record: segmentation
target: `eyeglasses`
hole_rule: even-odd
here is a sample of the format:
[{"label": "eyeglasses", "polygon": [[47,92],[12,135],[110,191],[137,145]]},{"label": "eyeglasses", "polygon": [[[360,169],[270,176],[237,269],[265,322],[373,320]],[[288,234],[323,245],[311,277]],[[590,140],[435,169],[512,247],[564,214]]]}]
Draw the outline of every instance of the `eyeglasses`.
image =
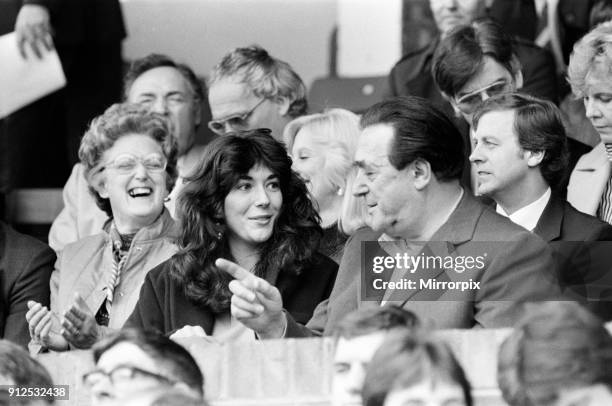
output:
[{"label": "eyeglasses", "polygon": [[103,165],[100,169],[100,171],[107,169],[112,169],[123,174],[129,174],[134,172],[139,163],[143,165],[148,172],[153,173],[159,173],[164,171],[167,166],[167,162],[166,158],[158,154],[151,154],[143,158],[128,153],[120,155]]},{"label": "eyeglasses", "polygon": [[130,365],[119,365],[110,371],[106,372],[100,369],[95,369],[83,375],[82,379],[85,386],[90,389],[105,379],[108,379],[113,386],[119,382],[129,381],[138,375],[155,379],[156,380],[171,385],[175,385],[176,381],[159,374],[141,369]]},{"label": "eyeglasses", "polygon": [[511,84],[505,78],[478,90],[466,94],[455,100],[458,108],[465,114],[471,114],[475,112],[482,103],[483,99],[482,97],[483,93],[490,97],[501,94],[507,93],[513,90]]},{"label": "eyeglasses", "polygon": [[213,120],[208,123],[209,129],[218,135],[223,135],[226,133],[225,128],[227,123],[232,129],[245,129],[247,126],[247,121],[254,112],[266,99],[264,98],[259,101],[252,109],[240,115],[234,115],[222,120]]}]

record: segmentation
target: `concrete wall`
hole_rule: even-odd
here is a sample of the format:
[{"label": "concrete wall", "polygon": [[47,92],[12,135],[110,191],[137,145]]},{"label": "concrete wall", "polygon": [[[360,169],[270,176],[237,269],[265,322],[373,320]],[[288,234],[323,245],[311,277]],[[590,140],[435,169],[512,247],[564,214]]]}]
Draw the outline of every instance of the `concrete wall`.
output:
[{"label": "concrete wall", "polygon": [[[321,406],[329,404],[330,384],[332,374],[333,342],[330,338],[255,341],[245,344],[212,344],[202,339],[180,340],[194,357],[203,371],[206,381],[205,388],[206,398],[216,406],[237,405],[313,405]],[[438,333],[449,343],[466,372],[473,386],[478,405],[503,405],[496,380],[498,346],[510,331],[505,330],[447,330]],[[70,401],[61,401],[58,405],[74,405],[85,406],[89,404],[88,394],[81,384],[81,376],[93,367],[91,352],[86,351],[74,351],[65,353],[40,354],[39,359],[49,370],[56,384],[66,384],[70,386]]]},{"label": "concrete wall", "polygon": [[122,6],[129,33],[124,45],[124,58],[134,59],[155,51],[168,54],[193,66],[199,74],[206,75],[217,61],[230,49],[256,43],[269,50],[271,54],[287,61],[300,74],[307,85],[311,84],[315,77],[328,75],[330,37],[336,22],[337,8],[336,0],[122,0]]}]

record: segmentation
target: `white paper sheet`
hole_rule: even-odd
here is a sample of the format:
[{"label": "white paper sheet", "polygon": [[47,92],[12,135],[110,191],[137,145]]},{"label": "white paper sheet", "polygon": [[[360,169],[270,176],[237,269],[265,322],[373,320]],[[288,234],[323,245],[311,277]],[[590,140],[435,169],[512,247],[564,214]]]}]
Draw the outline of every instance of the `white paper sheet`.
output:
[{"label": "white paper sheet", "polygon": [[66,80],[56,50],[45,51],[41,60],[30,52],[27,59],[23,58],[18,50],[15,32],[0,36],[0,119],[44,96],[65,86]]}]

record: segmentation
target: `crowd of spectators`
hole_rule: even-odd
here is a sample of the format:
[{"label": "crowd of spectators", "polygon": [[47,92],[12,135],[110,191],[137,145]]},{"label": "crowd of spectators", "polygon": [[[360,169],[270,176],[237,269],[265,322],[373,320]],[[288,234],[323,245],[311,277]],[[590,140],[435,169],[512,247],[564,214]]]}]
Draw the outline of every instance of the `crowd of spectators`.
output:
[{"label": "crowd of spectators", "polygon": [[[341,108],[309,112],[305,85],[293,67],[256,44],[231,50],[211,69],[206,87],[190,67],[156,52],[132,62],[123,79],[123,99],[109,101],[81,132],[78,159],[63,189],[64,208],[52,225],[47,246],[0,222],[0,404],[55,404],[53,395],[14,401],[6,387],[53,387],[51,375],[34,359],[48,352],[87,350],[95,365],[81,380],[94,405],[206,405],[202,367],[181,343],[186,338],[217,344],[331,335],[334,349],[330,396],[333,406],[476,405],[469,378],[450,346],[436,332],[442,329],[513,329],[499,348],[498,382],[504,401],[513,406],[603,406],[612,403],[612,338],[604,323],[612,321],[612,127],[612,21],[612,1],[588,1],[591,30],[575,40],[571,54],[564,54],[571,37],[550,36],[556,25],[540,29],[516,26],[516,12],[544,21],[556,6],[562,16],[568,9],[564,1],[429,0],[438,33],[432,44],[403,56],[389,74],[387,96],[359,115]],[[56,34],[60,56],[68,50],[62,46],[63,2],[25,1],[16,18],[17,42],[23,54],[46,52]],[[195,145],[195,132],[204,124],[218,136],[206,145]],[[125,33],[121,24],[109,43],[97,42],[112,51]],[[583,110],[570,103],[561,82],[567,82]],[[79,80],[70,75],[65,97],[77,102],[70,89]],[[202,105],[209,103],[212,120],[202,123]],[[574,132],[587,127],[596,142]],[[105,14],[101,0],[89,12]],[[500,10],[513,11],[501,22]]]}]

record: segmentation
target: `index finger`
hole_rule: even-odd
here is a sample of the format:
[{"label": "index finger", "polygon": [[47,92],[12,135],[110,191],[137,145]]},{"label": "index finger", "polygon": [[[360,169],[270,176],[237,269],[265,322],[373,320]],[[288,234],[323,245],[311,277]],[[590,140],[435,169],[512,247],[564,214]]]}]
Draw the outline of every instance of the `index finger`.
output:
[{"label": "index finger", "polygon": [[220,258],[215,261],[215,265],[220,269],[228,273],[236,279],[241,280],[247,280],[255,276],[242,267],[235,263],[231,261],[221,258]]}]

